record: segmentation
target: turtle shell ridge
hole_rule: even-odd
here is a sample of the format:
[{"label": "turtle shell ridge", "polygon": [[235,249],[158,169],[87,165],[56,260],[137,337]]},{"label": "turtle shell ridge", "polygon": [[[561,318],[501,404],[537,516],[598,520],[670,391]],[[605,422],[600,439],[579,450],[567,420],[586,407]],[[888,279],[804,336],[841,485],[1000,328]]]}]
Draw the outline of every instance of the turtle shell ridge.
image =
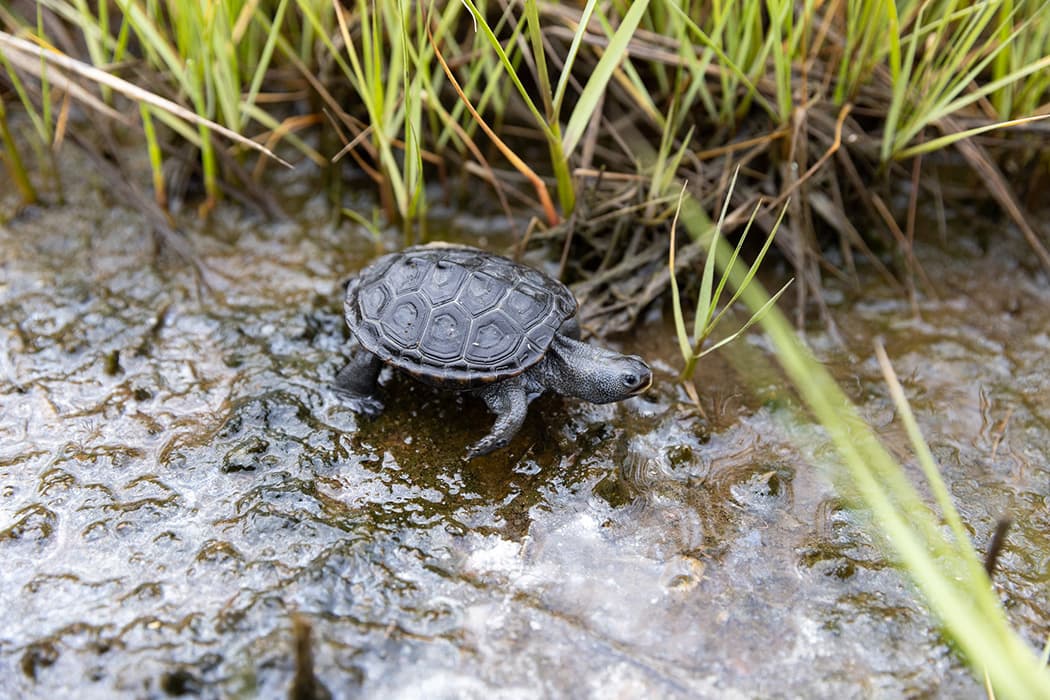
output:
[{"label": "turtle shell ridge", "polygon": [[367,267],[348,285],[344,307],[347,323],[361,345],[385,362],[432,385],[468,389],[517,375],[542,359],[562,323],[576,314],[576,301],[566,286],[534,269],[475,248],[429,244],[382,256]]}]

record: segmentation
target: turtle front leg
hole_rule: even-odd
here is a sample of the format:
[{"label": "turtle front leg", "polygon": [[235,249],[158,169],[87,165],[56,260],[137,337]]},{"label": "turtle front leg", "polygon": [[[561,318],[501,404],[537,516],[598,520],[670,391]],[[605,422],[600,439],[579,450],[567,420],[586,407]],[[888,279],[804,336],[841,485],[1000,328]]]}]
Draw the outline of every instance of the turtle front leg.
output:
[{"label": "turtle front leg", "polygon": [[472,459],[507,446],[519,430],[525,418],[529,401],[525,390],[521,383],[510,380],[506,380],[483,389],[480,393],[489,409],[498,416],[489,434],[470,447],[467,452],[467,459]]},{"label": "turtle front leg", "polygon": [[379,415],[383,409],[383,405],[375,396],[378,378],[382,365],[381,361],[372,353],[361,347],[355,341],[352,348],[349,362],[337,374],[333,383],[334,390],[352,411],[371,417]]}]

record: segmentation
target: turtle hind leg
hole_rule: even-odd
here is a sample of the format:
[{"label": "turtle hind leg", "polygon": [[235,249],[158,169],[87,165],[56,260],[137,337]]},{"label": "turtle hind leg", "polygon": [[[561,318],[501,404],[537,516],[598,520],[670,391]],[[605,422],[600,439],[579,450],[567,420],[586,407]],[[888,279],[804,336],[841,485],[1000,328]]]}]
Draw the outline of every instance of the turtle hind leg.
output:
[{"label": "turtle hind leg", "polygon": [[333,383],[333,389],[345,404],[354,411],[372,417],[379,415],[383,409],[383,405],[376,397],[377,381],[383,363],[377,357],[355,343],[349,361],[337,374]]},{"label": "turtle hind leg", "polygon": [[517,433],[524,421],[527,411],[529,400],[524,388],[520,383],[507,380],[482,390],[481,395],[489,409],[496,414],[497,418],[489,434],[472,445],[467,452],[467,460],[484,455],[506,446]]}]

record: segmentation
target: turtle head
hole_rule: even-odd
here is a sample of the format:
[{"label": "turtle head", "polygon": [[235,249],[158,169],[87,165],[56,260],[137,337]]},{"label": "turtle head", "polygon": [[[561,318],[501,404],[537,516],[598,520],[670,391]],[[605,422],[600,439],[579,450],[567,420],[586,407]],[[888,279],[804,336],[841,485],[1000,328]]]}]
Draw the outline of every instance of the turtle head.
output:
[{"label": "turtle head", "polygon": [[650,368],[640,357],[633,355],[624,355],[559,335],[552,347],[551,376],[548,380],[548,388],[559,393],[573,396],[595,403],[609,403],[622,400],[645,391],[652,384],[652,373]]}]

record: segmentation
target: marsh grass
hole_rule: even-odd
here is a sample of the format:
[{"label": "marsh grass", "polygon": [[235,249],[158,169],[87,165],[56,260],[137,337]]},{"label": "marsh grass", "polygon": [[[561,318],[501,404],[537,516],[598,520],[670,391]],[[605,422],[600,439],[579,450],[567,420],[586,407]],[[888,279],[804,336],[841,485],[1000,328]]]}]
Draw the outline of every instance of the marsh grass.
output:
[{"label": "marsh grass", "polygon": [[[911,32],[902,42],[891,36],[890,42],[892,93],[880,153],[883,160],[907,158],[945,146],[970,134],[955,134],[953,140],[909,147],[927,127],[990,95],[1001,95],[1030,75],[1040,75],[1034,82],[1045,86],[1043,75],[1050,69],[1050,56],[1043,56],[1007,71],[1003,61],[997,62],[1003,73],[995,79],[975,87],[974,82],[1019,36],[1025,36],[1050,5],[1046,2],[1026,3],[1036,6],[1034,14],[1015,20],[1017,8],[1010,9],[1011,3],[986,3],[952,2],[943,7],[943,15],[929,16],[927,6],[919,6]],[[920,43],[932,44],[939,50],[918,52]]]},{"label": "marsh grass", "polygon": [[[921,159],[947,147],[958,149],[1050,269],[1038,226],[996,162],[1020,127],[1050,111],[1050,0],[812,0],[544,2],[407,2],[403,0],[192,0],[14,0],[0,5],[0,135],[5,165],[25,202],[35,199],[33,176],[57,157],[70,132],[88,149],[101,122],[140,133],[152,171],[153,196],[162,208],[183,193],[171,189],[165,166],[172,155],[192,148],[206,196],[199,211],[206,216],[225,187],[258,181],[277,156],[332,168],[349,159],[376,184],[383,216],[345,213],[379,239],[386,223],[400,223],[408,240],[427,215],[427,184],[485,183],[509,212],[510,203],[544,217],[537,237],[563,241],[562,268],[585,237],[595,279],[621,281],[645,260],[659,268],[624,301],[619,289],[608,294],[629,324],[643,306],[670,289],[687,382],[729,306],[743,301],[771,339],[786,371],[843,456],[843,472],[889,546],[975,670],[1004,698],[1050,697],[1050,681],[1033,654],[1009,628],[885,359],[883,365],[934,503],[924,501],[824,369],[809,356],[774,303],[753,276],[772,245],[795,265],[797,307],[820,298],[821,231],[837,234],[847,276],[854,255],[870,255],[869,239],[899,250],[908,289],[915,294],[922,271],[913,255],[915,199],[923,184],[940,193]],[[728,244],[739,228],[764,232],[760,254],[743,264],[744,236]],[[910,178],[913,193],[908,212],[891,211],[895,180]],[[3,109],[18,101],[30,126],[14,134]],[[589,211],[580,203],[589,187],[609,201]],[[667,226],[673,218],[689,235],[672,239],[668,258]],[[861,211],[873,232],[862,238],[852,222]],[[1025,143],[1032,160],[1047,159],[1046,147]],[[682,289],[698,289],[695,304],[684,303]],[[676,209],[677,182],[691,184]],[[249,169],[249,148],[264,155]],[[77,116],[72,101],[93,116]]]},{"label": "marsh grass", "polygon": [[[776,296],[770,296],[724,240],[715,240],[711,255],[771,341],[777,359],[806,406],[824,428],[842,460],[828,476],[868,514],[871,530],[879,533],[885,546],[908,574],[930,608],[978,674],[984,674],[995,697],[1020,698],[1050,697],[1050,673],[1046,668],[1050,639],[1040,658],[1011,628],[983,565],[907,401],[884,348],[876,346],[875,351],[900,420],[910,440],[930,498],[925,498],[825,368],[811,355],[781,311],[771,304]],[[689,215],[697,206],[686,202],[682,221],[694,236],[703,235],[709,226],[706,217]]]},{"label": "marsh grass", "polygon": [[[792,282],[787,282],[739,328],[706,347],[705,343],[712,336],[727,312],[731,309],[754,278],[772,243],[781,219],[787,210],[785,206],[767,239],[752,261],[739,285],[728,301],[722,304],[722,295],[729,280],[728,270],[734,269],[760,206],[755,206],[721,275],[715,280],[715,255],[708,254],[703,267],[695,309],[691,335],[687,330],[684,310],[680,294],[675,258],[677,226],[686,189],[683,185],[671,225],[668,264],[674,321],[680,350],[684,363],[679,379],[684,382],[691,382],[697,363],[702,357],[735,340],[768,312]],[[718,221],[703,237],[708,241],[708,251],[717,250],[738,173],[734,171]],[[693,388],[690,392],[694,397],[697,393]]]},{"label": "marsh grass", "polygon": [[[808,171],[810,155],[832,140],[825,105],[863,104],[866,115],[881,115],[874,125],[850,119],[845,126],[851,139],[840,155],[849,165],[827,162],[803,179],[817,185],[831,178],[874,213],[879,206],[845,169],[863,175],[872,149],[885,165],[946,147],[969,136],[1023,123],[1046,101],[1050,78],[1048,1],[879,0],[704,2],[583,2],[576,6],[528,0],[519,3],[289,0],[228,0],[222,2],[159,0],[43,0],[37,3],[15,0],[0,16],[5,31],[113,74],[134,68],[136,83],[198,115],[193,123],[164,109],[140,109],[138,128],[148,149],[156,199],[167,202],[164,159],[175,141],[197,149],[207,214],[242,155],[223,153],[213,123],[323,166],[349,155],[375,181],[388,220],[408,226],[426,217],[426,184],[462,164],[496,190],[501,201],[535,202],[550,226],[575,212],[580,170],[638,172],[639,155],[621,135],[622,114],[632,114],[644,134],[656,134],[680,156],[651,189],[655,199],[670,181],[711,179],[697,171],[732,170],[733,161],[763,161],[764,177],[749,169],[739,187],[748,191],[779,175],[779,188],[793,185],[782,164]],[[56,106],[72,98],[106,114],[124,113],[111,85],[86,75],[55,85],[52,64],[41,55],[30,64],[3,61],[3,75],[28,111],[40,142],[54,144]],[[782,247],[796,237],[813,241],[813,213],[803,197],[788,212]],[[546,144],[546,164],[521,155],[522,137]],[[333,134],[343,143],[336,153],[317,150]],[[516,181],[497,171],[504,162],[523,176]],[[967,116],[965,127],[945,126],[948,119]],[[813,285],[799,270],[803,293]],[[265,172],[261,162],[252,171],[256,179]],[[499,146],[495,159],[486,141]]]}]

